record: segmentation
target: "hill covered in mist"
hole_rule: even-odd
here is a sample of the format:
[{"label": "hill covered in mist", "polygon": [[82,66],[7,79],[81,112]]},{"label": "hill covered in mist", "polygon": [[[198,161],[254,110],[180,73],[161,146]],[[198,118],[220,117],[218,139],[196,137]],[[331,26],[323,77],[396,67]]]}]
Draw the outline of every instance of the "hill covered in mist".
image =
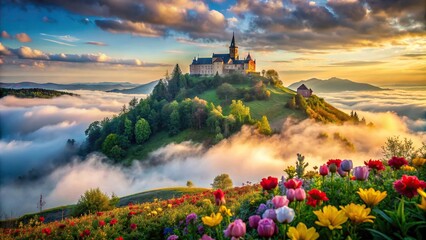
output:
[{"label": "hill covered in mist", "polygon": [[323,93],[331,92],[350,91],[375,91],[384,90],[382,88],[365,83],[360,83],[356,82],[346,79],[341,79],[336,77],[332,77],[332,78],[325,80],[314,78],[309,79],[296,82],[287,87],[295,91],[300,85],[305,84],[309,88],[311,88],[314,92]]}]

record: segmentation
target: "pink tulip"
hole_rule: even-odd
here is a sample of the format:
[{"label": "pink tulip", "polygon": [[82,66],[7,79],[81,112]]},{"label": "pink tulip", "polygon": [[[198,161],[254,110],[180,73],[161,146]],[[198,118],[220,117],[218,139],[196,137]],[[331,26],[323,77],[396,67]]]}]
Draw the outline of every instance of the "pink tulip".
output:
[{"label": "pink tulip", "polygon": [[287,189],[286,191],[286,195],[289,201],[291,202],[295,201],[296,197],[295,196],[295,189]]},{"label": "pink tulip", "polygon": [[239,238],[243,237],[246,233],[246,225],[241,219],[237,219],[232,223],[230,223],[228,227],[224,232],[225,237]]},{"label": "pink tulip", "polygon": [[289,201],[286,196],[274,196],[272,200],[272,202],[275,208],[279,208],[285,206],[287,206],[289,202]]},{"label": "pink tulip", "polygon": [[320,167],[320,171],[319,169],[320,175],[325,176],[327,176],[329,174],[329,170],[327,165],[325,164],[321,166]]},{"label": "pink tulip", "polygon": [[306,198],[306,193],[304,189],[303,188],[299,188],[295,190],[295,197],[297,201],[304,201]]}]

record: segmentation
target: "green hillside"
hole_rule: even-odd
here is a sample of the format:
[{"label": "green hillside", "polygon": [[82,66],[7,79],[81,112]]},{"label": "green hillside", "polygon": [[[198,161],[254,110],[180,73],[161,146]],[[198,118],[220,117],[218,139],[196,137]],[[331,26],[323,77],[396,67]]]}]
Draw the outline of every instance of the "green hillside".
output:
[{"label": "green hillside", "polygon": [[[180,197],[186,195],[198,194],[210,190],[206,188],[199,188],[195,187],[191,188],[187,187],[171,187],[169,188],[165,188],[155,189],[121,197],[117,207],[127,206],[130,203],[134,203],[136,204],[152,202],[156,200],[166,200]],[[36,216],[44,216],[47,222],[59,221],[66,218],[72,217],[73,209],[75,205],[66,205],[44,210],[42,212],[26,214],[19,218],[10,220],[0,221],[0,228],[11,227],[16,227],[15,224],[20,222],[27,223],[31,219],[32,219]]]},{"label": "green hillside", "polygon": [[177,65],[171,77],[164,80],[160,80],[149,97],[145,99],[134,99],[116,116],[92,123],[86,131],[87,141],[83,148],[83,152],[100,151],[118,163],[128,165],[134,160],[145,160],[150,153],[161,147],[173,142],[178,143],[189,140],[207,145],[212,145],[226,138],[239,131],[243,125],[251,125],[263,134],[269,134],[280,131],[283,123],[288,116],[300,120],[311,118],[326,123],[341,123],[352,119],[351,117],[328,104],[322,99],[316,96],[306,99],[282,85],[275,70],[269,70],[265,76],[232,74],[221,76],[217,75],[213,77],[197,77],[182,73]]},{"label": "green hillside", "polygon": [[18,98],[44,98],[48,99],[58,97],[64,95],[74,96],[78,96],[80,95],[76,94],[60,91],[37,88],[19,89],[4,88],[0,88],[0,98],[6,97],[6,96],[10,95],[14,96]]}]

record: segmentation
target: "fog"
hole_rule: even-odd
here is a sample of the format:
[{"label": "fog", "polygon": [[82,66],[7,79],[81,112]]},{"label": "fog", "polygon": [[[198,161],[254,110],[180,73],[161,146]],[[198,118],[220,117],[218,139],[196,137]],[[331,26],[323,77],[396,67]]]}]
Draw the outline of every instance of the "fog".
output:
[{"label": "fog", "polygon": [[[97,95],[84,93],[78,100],[66,96],[56,100],[26,101],[9,97],[0,101],[0,116],[2,120],[2,130],[5,137],[0,143],[1,173],[3,177],[0,189],[1,212],[17,216],[27,212],[35,212],[40,193],[45,197],[46,208],[75,203],[87,189],[97,187],[109,194],[114,193],[121,196],[160,187],[184,186],[187,180],[193,181],[196,186],[209,187],[214,177],[222,173],[228,173],[236,186],[247,181],[257,182],[262,178],[270,175],[280,177],[287,166],[295,163],[297,153],[301,153],[309,163],[309,167],[318,166],[331,158],[352,159],[355,165],[361,165],[365,160],[382,158],[381,147],[388,137],[397,135],[411,139],[418,148],[426,138],[424,131],[417,131],[410,125],[420,121],[419,125],[421,130],[424,119],[417,119],[406,116],[398,116],[395,112],[387,111],[379,112],[359,111],[368,121],[374,123],[374,127],[355,125],[326,125],[307,120],[297,123],[290,119],[284,122],[282,132],[269,137],[259,135],[249,127],[244,127],[241,132],[208,149],[198,144],[187,142],[179,144],[170,144],[153,152],[143,163],[136,158],[131,167],[126,168],[108,164],[105,157],[97,152],[82,159],[71,157],[64,163],[55,165],[57,159],[64,151],[66,139],[73,138],[80,142],[84,140],[84,131],[90,122],[115,113],[134,96],[117,94]],[[44,173],[42,178],[35,178],[30,181],[14,181],[13,177],[25,174],[32,168],[44,167],[47,163],[55,166]]]}]

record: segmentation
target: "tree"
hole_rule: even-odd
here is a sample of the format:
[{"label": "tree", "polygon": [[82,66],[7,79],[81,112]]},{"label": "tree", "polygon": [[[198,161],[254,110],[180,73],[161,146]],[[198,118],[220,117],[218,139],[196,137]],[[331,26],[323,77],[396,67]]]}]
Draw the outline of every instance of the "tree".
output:
[{"label": "tree", "polygon": [[226,103],[228,100],[229,99],[231,99],[235,97],[237,91],[231,84],[227,83],[223,83],[223,84],[219,86],[216,90],[216,93],[220,99],[225,99]]},{"label": "tree", "polygon": [[157,85],[155,86],[151,95],[153,96],[153,98],[159,101],[163,100],[164,99],[168,99],[169,96],[167,88],[166,83],[161,79]]},{"label": "tree", "polygon": [[88,213],[92,213],[100,211],[105,211],[113,209],[117,201],[116,202],[116,197],[113,196],[110,200],[106,194],[102,193],[99,188],[95,188],[97,189],[90,189],[85,192],[80,198],[77,204],[74,209],[74,215],[77,216]]},{"label": "tree", "polygon": [[238,123],[241,124],[245,123],[251,120],[250,109],[250,108],[245,106],[241,100],[232,100],[232,102],[230,106],[230,112],[235,118]]},{"label": "tree", "polygon": [[188,188],[192,188],[194,185],[192,181],[190,180],[188,180],[186,184],[186,185]]},{"label": "tree", "polygon": [[263,68],[262,72],[262,76],[265,77],[265,72],[266,72]]},{"label": "tree", "polygon": [[384,160],[388,160],[394,156],[399,157],[403,157],[407,159],[411,159],[415,153],[415,149],[413,145],[413,141],[410,139],[405,138],[402,140],[399,139],[399,136],[395,136],[393,137],[388,138],[385,144],[386,145],[381,147],[382,149],[383,154],[385,158]]},{"label": "tree", "polygon": [[214,178],[214,182],[211,184],[214,189],[227,189],[232,188],[233,184],[233,183],[229,175],[224,173],[224,174],[219,175]]},{"label": "tree", "polygon": [[150,137],[151,133],[151,129],[149,123],[143,118],[142,118],[138,120],[135,125],[135,135],[136,141],[138,144],[142,144],[144,142]]},{"label": "tree", "polygon": [[301,94],[297,94],[295,99],[297,107],[300,109],[306,110],[307,106],[307,103],[305,99]]},{"label": "tree", "polygon": [[112,148],[116,145],[119,145],[120,143],[118,139],[118,135],[113,133],[110,133],[105,139],[102,145],[102,152],[107,155],[110,155],[110,152]]},{"label": "tree", "polygon": [[131,121],[126,117],[124,121],[124,134],[127,139],[131,142],[133,141],[133,135],[134,131],[133,130],[133,126],[132,121]]},{"label": "tree", "polygon": [[267,78],[273,81],[274,82],[279,81],[279,76],[277,71],[273,69],[270,69],[266,71],[266,78]]},{"label": "tree", "polygon": [[180,130],[180,117],[179,113],[177,109],[174,109],[170,115],[169,128],[169,134],[172,136],[178,134]]},{"label": "tree", "polygon": [[266,116],[262,116],[261,122],[260,120],[258,123],[258,128],[260,133],[265,135],[269,135],[272,134],[272,131],[268,120]]},{"label": "tree", "polygon": [[133,98],[129,103],[129,109],[131,110],[135,108],[137,106],[138,102],[136,98],[137,97],[133,97]]},{"label": "tree", "polygon": [[172,77],[168,82],[168,91],[170,95],[171,99],[175,99],[174,98],[178,93],[180,88],[185,86],[180,86],[181,82],[182,72],[178,64],[176,64],[174,69],[172,73]]},{"label": "tree", "polygon": [[289,99],[287,103],[287,107],[294,110],[295,108],[296,110],[296,99],[293,95],[293,97]]}]

